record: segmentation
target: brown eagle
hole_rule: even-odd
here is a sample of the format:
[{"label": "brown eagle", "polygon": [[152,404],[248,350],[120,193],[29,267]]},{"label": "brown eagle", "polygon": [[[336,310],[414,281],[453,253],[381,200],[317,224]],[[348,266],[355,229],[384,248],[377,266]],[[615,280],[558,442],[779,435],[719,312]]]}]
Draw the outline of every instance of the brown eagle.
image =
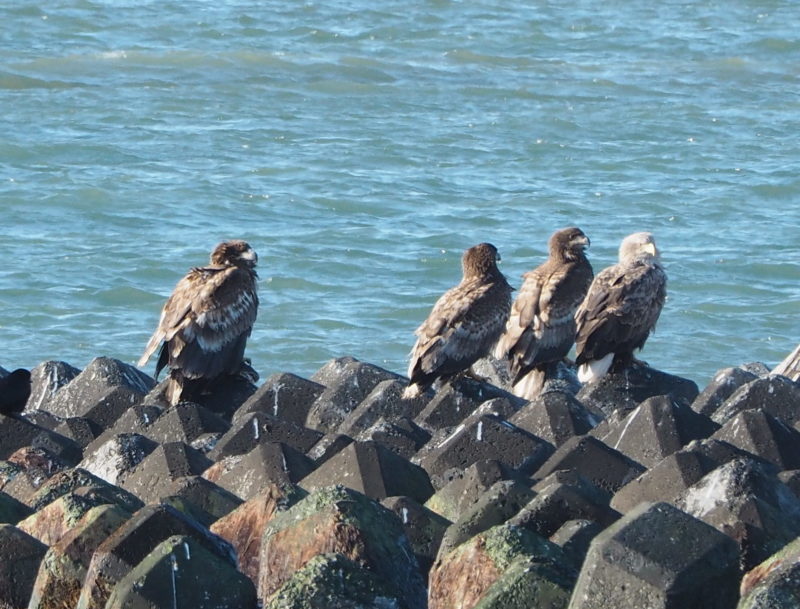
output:
[{"label": "brown eagle", "polygon": [[593,270],[584,253],[590,242],[580,228],[570,227],[555,232],[549,239],[549,259],[541,265],[523,275],[524,282],[514,303],[503,335],[497,343],[495,355],[499,360],[507,360],[514,394],[529,400],[534,399],[540,392],[552,365],[566,357],[574,342],[576,325],[574,316],[592,281]]},{"label": "brown eagle", "polygon": [[169,368],[170,377],[166,392],[167,399],[174,405],[182,400],[194,398],[208,388],[211,382],[220,376],[236,374],[242,365],[245,346],[257,314],[258,301],[255,268],[257,261],[257,254],[244,240],[233,240],[218,244],[211,254],[209,266],[192,268],[178,283],[163,308],[158,327],[150,339],[138,364],[143,367],[156,349],[161,346],[156,368],[156,377],[165,366]]},{"label": "brown eagle", "polygon": [[660,262],[660,253],[650,232],[640,232],[627,236],[620,245],[618,263],[601,271],[592,282],[586,297],[576,313],[577,332],[576,337],[576,348],[579,380],[585,383],[599,378],[606,374],[613,364],[615,370],[622,370],[633,361],[633,351],[642,348],[658,319],[666,297],[666,274]]},{"label": "brown eagle", "polygon": [[462,257],[463,277],[458,285],[444,293],[435,304],[429,316],[415,332],[418,338],[412,351],[408,373],[411,382],[403,394],[405,398],[417,397],[438,379],[447,380],[469,369],[476,361],[489,353],[502,331],[509,314],[512,288],[496,265],[500,257],[495,246],[488,243],[482,243],[466,250]]}]

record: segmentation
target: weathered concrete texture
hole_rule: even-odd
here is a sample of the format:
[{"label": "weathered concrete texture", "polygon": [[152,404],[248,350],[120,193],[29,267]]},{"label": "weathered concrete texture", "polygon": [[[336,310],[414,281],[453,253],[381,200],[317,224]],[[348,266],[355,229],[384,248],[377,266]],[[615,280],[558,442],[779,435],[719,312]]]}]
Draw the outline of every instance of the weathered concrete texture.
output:
[{"label": "weathered concrete texture", "polygon": [[149,430],[152,425],[158,418],[165,409],[159,406],[143,403],[137,403],[127,409],[110,425],[104,429],[92,421],[89,422],[99,430],[97,437],[93,444],[98,445],[117,435],[125,433],[137,433],[149,437]]},{"label": "weathered concrete texture", "polygon": [[66,465],[59,459],[47,451],[30,447],[25,447],[12,454],[7,462],[0,462],[0,490],[15,498],[27,506],[31,505],[35,495],[41,487],[52,475],[66,469]]},{"label": "weathered concrete texture", "polygon": [[310,560],[276,591],[264,604],[265,609],[400,609],[402,606],[395,593],[381,578],[339,553],[316,555]]},{"label": "weathered concrete texture", "polygon": [[445,555],[457,546],[478,534],[503,523],[515,515],[533,498],[535,494],[528,485],[516,480],[506,480],[496,482],[486,491],[468,508],[459,517],[446,531],[441,543],[440,554]]},{"label": "weathered concrete texture", "polygon": [[144,396],[154,385],[153,379],[132,366],[111,358],[101,357],[93,359],[86,368],[65,386],[60,389],[48,404],[48,409],[51,413],[64,418],[80,416],[90,419],[103,428],[107,428],[126,410],[133,405],[141,402]]},{"label": "weathered concrete texture", "polygon": [[682,449],[668,456],[617,491],[611,501],[611,507],[625,514],[640,503],[663,501],[674,504],[688,488],[717,467],[738,457],[749,456],[746,452],[728,443],[712,439],[690,442]]},{"label": "weathered concrete texture", "polygon": [[213,483],[199,476],[186,476],[173,481],[166,486],[163,501],[178,506],[189,515],[205,526],[209,526],[218,519],[227,515],[243,503],[242,499]]},{"label": "weathered concrete texture", "polygon": [[640,505],[596,537],[592,543],[582,568],[569,605],[569,609],[659,609],[729,609],[735,605],[738,595],[738,552],[735,542],[713,528],[666,503]]},{"label": "weathered concrete texture", "polygon": [[105,504],[92,508],[55,544],[49,548],[39,568],[28,609],[62,609],[76,607],[91,558],[94,551],[101,543],[130,517],[129,513],[118,506]]},{"label": "weathered concrete texture", "polygon": [[307,455],[314,460],[317,466],[322,464],[354,441],[354,439],[343,434],[335,433],[325,435],[307,451]]},{"label": "weathered concrete texture", "polygon": [[742,580],[741,587],[741,598],[737,609],[778,609],[800,607],[800,539],[796,539],[747,573]]},{"label": "weathered concrete texture", "polygon": [[393,422],[401,418],[414,418],[421,412],[428,400],[424,395],[411,399],[404,399],[402,395],[408,382],[397,379],[388,379],[377,384],[369,394],[360,402],[356,408],[347,415],[337,429],[337,432],[352,436],[356,436],[370,427],[380,419]]},{"label": "weathered concrete texture", "polygon": [[39,566],[47,550],[47,546],[12,525],[6,524],[0,524],[0,607],[15,609],[27,607]]},{"label": "weathered concrete texture", "polygon": [[224,434],[231,427],[223,418],[210,410],[198,404],[191,402],[182,402],[163,411],[147,429],[146,436],[159,443],[180,442],[190,444],[203,434],[212,433]]},{"label": "weathered concrete texture", "polygon": [[249,413],[258,412],[266,413],[293,423],[300,426],[304,426],[309,411],[313,403],[325,389],[323,385],[290,373],[278,373],[269,377],[258,389],[234,414],[233,419],[234,423]]},{"label": "weathered concrete texture", "polygon": [[741,367],[729,367],[718,371],[710,382],[700,393],[691,405],[692,409],[701,414],[711,417],[716,410],[741,386],[758,378],[754,373]]},{"label": "weathered concrete texture", "polygon": [[800,501],[776,476],[773,468],[748,458],[738,458],[715,469],[687,490],[678,502],[680,508],[725,533],[736,541],[741,549],[741,563],[745,569],[750,569],[800,535]]},{"label": "weathered concrete texture", "polygon": [[528,609],[532,607],[539,609],[561,609],[566,607],[575,578],[575,574],[561,548],[529,531],[508,525],[500,525],[478,535],[438,559],[430,575],[428,609]]},{"label": "weathered concrete texture", "polygon": [[453,432],[443,438],[437,435],[418,454],[414,460],[428,472],[435,487],[440,488],[452,477],[451,470],[456,469],[461,470],[478,461],[492,459],[504,462],[524,475],[531,473],[541,466],[554,450],[551,444],[493,414],[482,414],[478,412],[464,420]]},{"label": "weathered concrete texture", "polygon": [[666,373],[637,363],[622,372],[609,374],[595,382],[585,385],[577,395],[577,399],[591,409],[603,411],[607,416],[617,410],[629,411],[648,398],[661,395],[668,395],[676,402],[689,407],[699,393],[697,385],[693,381]]},{"label": "weathered concrete texture", "polygon": [[617,511],[609,507],[611,496],[607,491],[598,487],[575,471],[556,471],[533,486],[533,496],[525,506],[511,519],[511,523],[528,529],[546,538],[552,536],[567,520],[580,519],[592,520],[605,527],[616,521],[621,516]]},{"label": "weathered concrete texture", "polygon": [[138,609],[160,609],[179,606],[197,609],[217,609],[221,607],[234,607],[238,609],[256,609],[255,587],[252,582],[227,561],[212,553],[190,536],[177,535],[168,538],[159,544],[115,585],[107,603],[107,607],[128,607]]},{"label": "weathered concrete texture", "polygon": [[79,374],[80,370],[63,361],[46,361],[38,365],[31,370],[31,394],[26,405],[26,410],[32,410],[41,409],[50,410],[49,403],[59,389],[66,385]]},{"label": "weathered concrete texture", "polygon": [[173,442],[158,446],[129,473],[124,478],[120,483],[123,488],[141,499],[146,503],[156,503],[163,497],[170,495],[173,488],[172,481],[187,476],[202,474],[213,463],[200,452],[181,442]]},{"label": "weathered concrete texture", "polygon": [[225,516],[219,519],[211,525],[210,531],[229,542],[237,554],[238,568],[256,584],[258,579],[262,535],[265,528],[276,514],[287,509],[305,497],[307,493],[298,487],[270,484],[253,497]]},{"label": "weathered concrete texture", "polygon": [[19,521],[24,519],[33,512],[30,508],[10,495],[0,491],[0,523],[16,525]]},{"label": "weathered concrete texture", "polygon": [[90,444],[85,451],[85,457],[78,466],[111,484],[116,485],[156,448],[157,444],[148,438],[137,433],[126,433],[117,435],[100,444]]},{"label": "weathered concrete texture", "polygon": [[230,545],[220,538],[212,534],[193,519],[186,516],[169,506],[163,505],[150,505],[141,509],[125,522],[98,546],[92,557],[76,609],[103,609],[114,587],[160,543],[174,535],[182,535],[191,537],[221,559],[228,562],[231,566],[235,566],[235,555]]},{"label": "weathered concrete texture", "polygon": [[510,467],[496,460],[481,460],[458,472],[443,486],[425,503],[426,507],[453,522],[459,519],[461,514],[467,509],[488,489],[497,481],[523,477],[516,476]]},{"label": "weathered concrete texture", "polygon": [[385,582],[404,609],[424,609],[426,596],[423,580],[399,519],[390,511],[356,491],[341,487],[332,487],[314,492],[288,510],[277,515],[265,529],[261,552],[261,564],[258,591],[260,598],[268,599],[316,555],[338,553],[368,568]]},{"label": "weathered concrete texture", "polygon": [[22,418],[0,415],[0,459],[6,459],[15,452],[21,448],[32,445],[36,437],[43,433],[49,433],[48,431]]},{"label": "weathered concrete texture", "polygon": [[140,499],[121,488],[110,484],[80,468],[74,468],[57,473],[47,480],[32,498],[31,506],[36,512],[59,497],[68,493],[77,491],[81,487],[96,487],[103,490],[107,503],[114,503],[132,512],[138,509],[143,505]]},{"label": "weathered concrete texture", "polygon": [[314,402],[307,417],[306,425],[311,428],[325,433],[336,431],[347,416],[365,399],[378,383],[387,380],[400,379],[400,376],[374,365],[357,361],[350,361],[338,367],[327,376],[324,390]]},{"label": "weathered concrete texture", "polygon": [[517,413],[510,417],[509,422],[549,442],[558,447],[571,437],[585,434],[601,421],[602,416],[590,411],[570,393],[559,391],[550,391],[539,396],[534,400],[525,404]]},{"label": "weathered concrete texture", "polygon": [[444,385],[435,394],[415,420],[420,426],[431,431],[451,427],[459,424],[480,405],[487,401],[502,398],[507,401],[510,410],[505,417],[510,417],[512,412],[522,407],[524,400],[500,388],[490,384],[479,382],[467,377],[463,377]]},{"label": "weathered concrete texture", "polygon": [[562,548],[567,556],[569,557],[576,570],[580,570],[592,541],[597,535],[603,531],[605,527],[591,520],[579,519],[566,521],[554,534],[550,536],[549,540]]},{"label": "weathered concrete texture", "polygon": [[245,501],[253,497],[264,488],[273,484],[280,486],[295,483],[311,473],[316,465],[312,460],[289,446],[279,443],[264,443],[257,446],[247,454],[225,457],[213,465],[203,473],[203,477],[234,494]]},{"label": "weathered concrete texture", "polygon": [[305,454],[322,437],[322,433],[273,416],[265,413],[251,413],[240,418],[219,440],[213,450],[208,453],[210,458],[216,460],[228,456],[248,453],[260,443],[280,442],[288,445]]},{"label": "weathered concrete texture", "polygon": [[453,523],[420,504],[412,498],[403,496],[385,498],[381,503],[396,514],[399,518],[416,557],[421,572],[426,579],[429,571],[437,554],[446,530]]},{"label": "weathered concrete texture", "polygon": [[605,443],[646,467],[651,467],[692,440],[707,438],[720,427],[708,418],[695,412],[688,406],[679,404],[666,396],[657,396],[645,400],[618,423],[611,426],[608,433],[599,438]]},{"label": "weathered concrete texture", "polygon": [[796,469],[794,470],[789,470],[783,471],[778,474],[778,478],[800,499],[800,469]]},{"label": "weathered concrete texture", "polygon": [[[253,381],[258,379],[258,375],[248,364],[243,363],[238,374],[219,377],[208,391],[192,397],[194,402],[217,414],[226,420],[230,420],[236,410],[254,394],[257,388]],[[143,402],[168,408],[169,402],[166,397],[167,378],[165,378],[144,397]]]},{"label": "weathered concrete texture", "polygon": [[57,425],[53,430],[55,432],[74,441],[80,448],[84,449],[98,437],[102,430],[97,424],[90,420],[83,417],[69,417]]},{"label": "weathered concrete texture", "polygon": [[300,486],[310,491],[327,487],[333,482],[345,485],[373,499],[379,500],[389,496],[406,495],[422,503],[428,499],[434,492],[426,471],[420,467],[400,457],[389,450],[374,442],[354,442],[327,461],[299,482]]},{"label": "weathered concrete texture", "polygon": [[359,434],[356,439],[362,442],[373,441],[381,445],[405,459],[411,459],[431,438],[431,434],[417,425],[413,420],[406,418],[398,418],[390,422],[381,418],[376,421],[373,425]]},{"label": "weathered concrete texture", "polygon": [[792,426],[800,421],[800,384],[794,382],[783,376],[777,375],[769,375],[749,382],[739,388],[714,412],[712,419],[722,425],[741,411],[752,409],[760,409]]},{"label": "weathered concrete texture", "polygon": [[646,470],[643,466],[597,439],[590,436],[582,436],[570,439],[560,446],[555,452],[533,476],[538,479],[542,479],[557,471],[574,469],[597,486],[606,491],[613,493]]},{"label": "weathered concrete texture", "polygon": [[761,409],[741,411],[726,422],[721,429],[714,434],[712,438],[727,442],[774,464],[781,470],[800,468],[800,432],[790,427]]},{"label": "weathered concrete texture", "polygon": [[102,496],[83,493],[79,494],[71,492],[65,494],[37,511],[18,523],[16,527],[49,546],[55,544],[92,508],[102,504],[104,500]]}]

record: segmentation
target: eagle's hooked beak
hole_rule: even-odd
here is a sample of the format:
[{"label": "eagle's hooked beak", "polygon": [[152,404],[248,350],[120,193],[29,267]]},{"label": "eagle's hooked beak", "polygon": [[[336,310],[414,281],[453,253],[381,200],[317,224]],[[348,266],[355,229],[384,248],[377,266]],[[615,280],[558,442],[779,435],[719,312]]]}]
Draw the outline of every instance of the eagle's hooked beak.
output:
[{"label": "eagle's hooked beak", "polygon": [[652,243],[646,243],[643,248],[646,252],[650,253],[652,256],[656,257],[660,254],[659,253],[654,243],[650,242]]}]

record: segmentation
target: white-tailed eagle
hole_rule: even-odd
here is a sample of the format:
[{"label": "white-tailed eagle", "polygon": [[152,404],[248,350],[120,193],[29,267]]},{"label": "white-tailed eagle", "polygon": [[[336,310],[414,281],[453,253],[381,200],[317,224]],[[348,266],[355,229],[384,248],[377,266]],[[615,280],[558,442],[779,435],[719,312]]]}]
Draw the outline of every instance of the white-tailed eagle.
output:
[{"label": "white-tailed eagle", "polygon": [[590,241],[578,227],[568,227],[555,232],[549,239],[549,258],[542,265],[524,274],[523,284],[513,305],[504,333],[497,344],[495,355],[498,359],[508,361],[513,393],[530,401],[539,394],[552,365],[566,357],[575,341],[575,311],[584,299],[593,277],[592,268],[584,253]]},{"label": "white-tailed eagle", "polygon": [[634,350],[642,348],[658,319],[666,297],[666,274],[660,262],[660,255],[651,233],[641,232],[630,235],[623,240],[619,249],[619,262],[603,270],[595,277],[583,302],[576,312],[577,331],[576,338],[576,348],[579,380],[584,383],[603,377],[613,365],[613,370],[622,370],[632,362]]},{"label": "white-tailed eagle", "polygon": [[218,244],[211,254],[209,266],[192,268],[178,283],[163,308],[158,327],[150,339],[138,364],[143,367],[156,349],[161,346],[156,368],[156,378],[164,367],[168,367],[170,377],[166,392],[170,404],[192,399],[207,389],[214,380],[222,376],[237,374],[242,364],[246,342],[256,318],[258,305],[256,264],[258,255],[244,240],[233,240]]},{"label": "white-tailed eagle", "polygon": [[432,385],[438,379],[447,380],[467,370],[479,359],[489,354],[503,329],[509,314],[512,289],[496,265],[500,257],[495,246],[488,243],[482,243],[466,250],[462,257],[463,277],[458,285],[444,293],[435,304],[429,316],[415,332],[418,338],[412,351],[408,373],[411,382],[404,393],[404,398],[415,397]]}]

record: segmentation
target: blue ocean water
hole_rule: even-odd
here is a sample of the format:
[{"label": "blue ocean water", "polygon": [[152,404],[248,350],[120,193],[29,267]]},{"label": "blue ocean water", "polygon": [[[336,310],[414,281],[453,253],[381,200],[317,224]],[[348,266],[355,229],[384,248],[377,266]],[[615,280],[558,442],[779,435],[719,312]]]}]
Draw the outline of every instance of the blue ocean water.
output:
[{"label": "blue ocean water", "polygon": [[483,240],[496,244],[511,283],[545,259],[547,236],[560,227],[577,224],[593,239],[590,255],[596,271],[614,262],[619,241],[630,231],[653,231],[669,274],[669,300],[642,357],[654,366],[704,383],[721,367],[757,360],[773,366],[800,341],[800,30],[796,26],[796,4],[787,0],[705,2],[636,0],[515,5],[494,0],[399,2],[185,2],[58,0],[45,4],[20,0],[0,7],[0,365],[10,369],[59,358],[81,367],[98,354],[135,362],[155,326],[164,300],[188,267],[203,264],[217,241],[246,238],[259,253],[261,309],[247,352],[263,377],[282,370],[308,376],[329,358],[348,354],[403,373],[415,330],[439,295],[459,280],[461,251]]}]

